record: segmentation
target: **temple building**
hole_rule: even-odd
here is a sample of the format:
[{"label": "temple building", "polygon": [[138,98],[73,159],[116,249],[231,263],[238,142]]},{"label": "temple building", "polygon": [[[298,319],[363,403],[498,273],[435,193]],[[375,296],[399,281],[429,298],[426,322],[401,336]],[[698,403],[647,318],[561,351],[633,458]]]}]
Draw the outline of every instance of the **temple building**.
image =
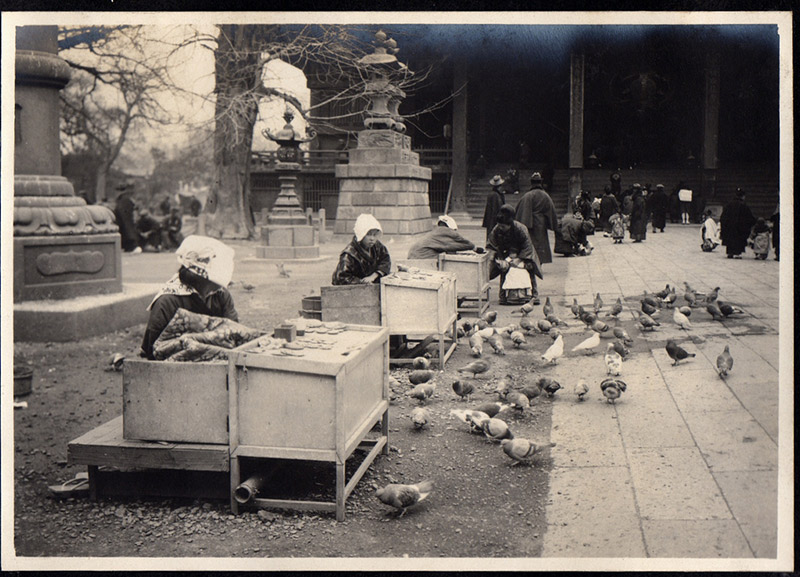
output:
[{"label": "temple building", "polygon": [[[726,203],[738,186],[748,191],[748,203],[758,217],[771,214],[778,201],[779,149],[779,43],[777,25],[642,26],[428,25],[389,25],[380,27],[400,46],[396,57],[423,78],[398,108],[421,164],[433,170],[428,192],[432,214],[465,210],[480,219],[491,175],[515,172],[519,191],[527,191],[530,173],[540,171],[561,215],[569,200],[582,190],[600,193],[614,170],[620,170],[623,189],[634,184],[663,184],[669,194],[679,182],[695,191],[695,210]],[[354,110],[336,102],[314,111],[314,116],[332,119],[317,126],[318,138],[306,156],[297,192],[305,208],[324,208],[331,219],[336,213],[338,186],[334,166],[346,162],[359,130],[363,130],[363,114],[347,114]],[[270,208],[280,189],[271,153],[254,154],[251,185],[254,212]],[[325,101],[338,87],[325,82],[318,69],[305,68],[312,105]]]}]

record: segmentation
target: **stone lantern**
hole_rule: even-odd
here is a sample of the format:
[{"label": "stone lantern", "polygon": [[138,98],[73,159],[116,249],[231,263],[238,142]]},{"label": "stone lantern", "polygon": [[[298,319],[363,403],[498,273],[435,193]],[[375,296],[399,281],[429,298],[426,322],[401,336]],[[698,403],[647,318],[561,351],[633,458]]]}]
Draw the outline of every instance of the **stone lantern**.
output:
[{"label": "stone lantern", "polygon": [[316,136],[314,129],[307,129],[307,137],[301,137],[292,126],[294,114],[288,105],[283,117],[286,123],[282,129],[274,133],[268,130],[263,131],[264,136],[278,144],[276,169],[280,184],[280,191],[272,208],[267,216],[267,225],[261,227],[263,245],[256,248],[256,255],[260,258],[281,259],[304,258],[315,258],[319,256],[319,248],[314,229],[300,204],[296,194],[295,186],[300,168],[300,144],[313,140]]},{"label": "stone lantern", "polygon": [[406,128],[398,108],[406,94],[392,80],[397,73],[409,74],[405,65],[398,61],[395,55],[398,51],[397,43],[379,29],[373,42],[374,52],[359,59],[356,65],[367,72],[364,92],[370,101],[365,116],[364,124],[366,129],[359,133],[357,147],[349,152],[349,164],[336,166],[336,175],[340,182],[340,191],[335,226],[336,234],[351,233],[356,219],[360,213],[371,213],[380,221],[385,234],[416,234],[429,231],[432,226],[427,185],[431,179],[431,169],[419,166],[419,155],[411,150],[411,138],[405,134]]}]

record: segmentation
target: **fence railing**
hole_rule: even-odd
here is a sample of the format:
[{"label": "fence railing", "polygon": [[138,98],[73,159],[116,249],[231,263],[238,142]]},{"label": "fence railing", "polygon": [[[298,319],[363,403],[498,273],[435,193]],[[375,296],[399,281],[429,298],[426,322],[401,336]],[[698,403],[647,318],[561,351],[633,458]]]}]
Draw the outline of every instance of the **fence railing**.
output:
[{"label": "fence railing", "polygon": [[[301,151],[301,158],[300,162],[304,170],[315,172],[330,172],[336,164],[346,164],[348,160],[348,154],[346,150],[328,150],[318,149],[307,151]],[[420,156],[420,165],[432,168],[435,171],[449,172],[452,164],[452,149],[416,149]],[[262,170],[268,171],[275,169],[277,160],[276,151],[261,151],[252,153],[252,168],[257,171]]]}]

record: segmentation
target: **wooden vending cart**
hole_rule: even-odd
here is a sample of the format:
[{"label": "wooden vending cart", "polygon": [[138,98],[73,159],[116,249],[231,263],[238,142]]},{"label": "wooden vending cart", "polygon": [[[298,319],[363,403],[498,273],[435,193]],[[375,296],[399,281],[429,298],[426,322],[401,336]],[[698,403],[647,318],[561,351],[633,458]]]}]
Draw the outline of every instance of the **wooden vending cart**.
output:
[{"label": "wooden vending cart", "polygon": [[[443,253],[439,254],[439,271],[455,273],[457,285],[458,312],[474,312],[479,316],[485,312],[489,305],[489,295],[490,291],[489,272],[490,265],[488,253],[479,254],[472,252],[451,254]],[[472,301],[477,301],[477,307],[471,305]],[[464,305],[470,303],[469,307]]]},{"label": "wooden vending cart", "polygon": [[[231,508],[235,514],[240,506],[233,493],[242,481],[240,459],[281,459],[329,462],[335,466],[335,498],[334,502],[255,498],[248,503],[260,508],[281,508],[303,510],[335,511],[337,520],[344,520],[346,500],[379,452],[387,453],[388,431],[388,329],[376,326],[321,323],[315,327],[307,325],[305,334],[293,341],[303,349],[261,349],[260,339],[242,346],[230,356],[229,373]],[[347,483],[345,483],[345,462],[357,448],[369,450],[366,457]],[[376,438],[365,438],[377,421],[381,421],[381,434]]]},{"label": "wooden vending cart", "polygon": [[[438,336],[440,369],[443,370],[446,362],[452,354],[457,344],[456,278],[452,273],[416,269],[412,271],[393,273],[381,279],[381,304],[383,324],[388,327],[390,335],[404,335],[410,338],[417,337],[423,338],[433,334]],[[451,329],[452,340],[451,345],[445,351],[445,333]],[[413,362],[413,359],[392,359],[393,363]]]}]

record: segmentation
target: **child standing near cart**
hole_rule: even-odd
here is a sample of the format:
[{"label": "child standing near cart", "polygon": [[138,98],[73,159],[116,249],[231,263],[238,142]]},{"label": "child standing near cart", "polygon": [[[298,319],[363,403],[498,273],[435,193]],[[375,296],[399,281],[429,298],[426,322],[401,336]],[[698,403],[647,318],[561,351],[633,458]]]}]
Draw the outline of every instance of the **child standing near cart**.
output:
[{"label": "child standing near cart", "polygon": [[608,222],[611,226],[611,236],[614,240],[614,244],[621,244],[624,240],[627,218],[619,208],[616,213],[610,217]]}]

